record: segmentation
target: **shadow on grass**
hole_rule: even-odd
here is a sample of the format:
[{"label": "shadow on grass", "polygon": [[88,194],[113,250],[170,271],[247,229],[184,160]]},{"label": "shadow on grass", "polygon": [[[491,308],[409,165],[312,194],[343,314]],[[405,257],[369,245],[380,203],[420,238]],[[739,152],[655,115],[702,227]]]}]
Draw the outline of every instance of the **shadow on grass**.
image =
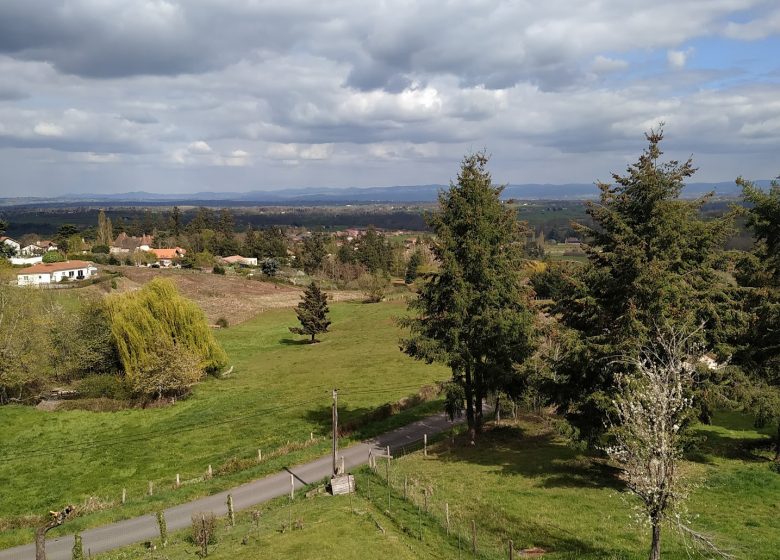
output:
[{"label": "shadow on grass", "polygon": [[279,344],[288,345],[307,345],[312,344],[311,339],[301,339],[283,338],[279,340]]},{"label": "shadow on grass", "polygon": [[619,470],[594,456],[571,448],[558,441],[554,433],[548,431],[530,434],[520,426],[501,426],[486,430],[477,440],[477,445],[473,447],[464,444],[465,440],[439,454],[438,459],[444,461],[468,462],[485,466],[494,466],[504,475],[518,475],[532,479],[538,479],[538,486],[545,488],[608,488],[622,491],[625,487],[619,476]]},{"label": "shadow on grass", "polygon": [[691,430],[692,436],[700,441],[686,456],[689,460],[701,463],[711,463],[710,456],[754,462],[763,462],[769,460],[765,457],[760,455],[760,451],[768,449],[773,443],[771,437],[736,437],[708,427],[700,427]]}]

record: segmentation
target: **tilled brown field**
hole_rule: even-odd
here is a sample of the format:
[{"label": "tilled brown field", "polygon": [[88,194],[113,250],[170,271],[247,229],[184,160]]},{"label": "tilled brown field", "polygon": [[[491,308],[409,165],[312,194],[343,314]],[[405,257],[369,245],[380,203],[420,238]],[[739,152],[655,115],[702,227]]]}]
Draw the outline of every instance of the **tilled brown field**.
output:
[{"label": "tilled brown field", "polygon": [[[189,270],[173,270],[127,267],[120,267],[123,277],[116,279],[119,292],[137,289],[155,277],[163,277],[172,279],[183,294],[194,301],[201,307],[212,324],[223,316],[232,325],[246,321],[264,310],[297,306],[303,289],[292,286],[248,279],[241,276],[228,275],[224,276]],[[364,296],[360,293],[353,291],[328,291],[330,298],[334,301],[361,300]]]}]

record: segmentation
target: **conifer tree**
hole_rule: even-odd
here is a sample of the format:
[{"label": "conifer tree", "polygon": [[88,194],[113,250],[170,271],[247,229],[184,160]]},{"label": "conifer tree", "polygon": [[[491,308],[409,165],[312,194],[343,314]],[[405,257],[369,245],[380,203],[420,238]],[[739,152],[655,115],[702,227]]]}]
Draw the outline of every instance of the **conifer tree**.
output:
[{"label": "conifer tree", "polygon": [[427,220],[437,236],[432,248],[440,266],[438,271],[427,275],[416,298],[408,305],[414,316],[399,319],[400,324],[409,330],[409,336],[401,340],[401,349],[411,356],[429,363],[436,361],[451,367],[454,382],[463,388],[467,421],[472,442],[483,421],[482,403],[489,391],[502,389],[513,381],[514,365],[524,362],[533,352],[535,327],[528,291],[522,285],[520,275],[524,234],[513,211],[504,207],[499,198],[503,188],[494,186],[487,168],[488,157],[483,153],[465,156],[456,182],[439,194],[440,209]]},{"label": "conifer tree", "polygon": [[666,324],[685,333],[704,323],[707,340],[702,341],[707,347],[724,352],[738,316],[733,313],[736,306],[731,287],[715,270],[715,261],[732,227],[732,215],[705,220],[699,211],[709,196],[694,201],[680,198],[685,181],[696,172],[691,160],[660,162],[663,131],[652,131],[646,135],[649,144],[636,163],[630,165],[625,175],[613,174],[614,184],[600,184],[601,195],[598,203],[589,203],[587,211],[594,223],[593,227],[576,224],[577,230],[586,242],[584,246],[589,262],[582,272],[570,278],[566,289],[561,289],[553,310],[576,335],[566,349],[565,358],[558,366],[552,392],[559,409],[590,443],[595,443],[603,430],[616,391],[615,374],[622,365],[620,357],[636,356],[654,325]]},{"label": "conifer tree", "polygon": [[312,274],[321,268],[327,253],[325,245],[325,235],[320,232],[315,232],[309,237],[304,239],[301,258],[304,271],[308,274]]},{"label": "conifer tree", "polygon": [[317,334],[327,332],[331,323],[328,317],[329,309],[327,303],[327,294],[321,291],[320,287],[316,282],[312,282],[306,289],[295,311],[301,326],[288,328],[292,333],[311,337],[310,343],[320,342],[315,338]]}]

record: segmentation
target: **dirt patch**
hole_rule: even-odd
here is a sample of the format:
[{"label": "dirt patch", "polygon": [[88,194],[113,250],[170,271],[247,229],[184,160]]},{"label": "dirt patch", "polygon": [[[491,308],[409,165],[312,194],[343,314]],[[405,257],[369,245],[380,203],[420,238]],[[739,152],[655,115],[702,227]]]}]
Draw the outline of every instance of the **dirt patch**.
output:
[{"label": "dirt patch", "polygon": [[[293,307],[299,304],[302,288],[277,283],[258,281],[235,275],[217,275],[204,272],[188,270],[173,270],[127,267],[118,267],[124,277],[117,280],[117,289],[113,292],[125,292],[135,290],[156,277],[170,278],[187,298],[192,299],[202,308],[211,324],[223,317],[228,320],[229,325],[239,324],[266,310]],[[332,301],[348,301],[361,300],[363,296],[359,291],[329,291]]]}]

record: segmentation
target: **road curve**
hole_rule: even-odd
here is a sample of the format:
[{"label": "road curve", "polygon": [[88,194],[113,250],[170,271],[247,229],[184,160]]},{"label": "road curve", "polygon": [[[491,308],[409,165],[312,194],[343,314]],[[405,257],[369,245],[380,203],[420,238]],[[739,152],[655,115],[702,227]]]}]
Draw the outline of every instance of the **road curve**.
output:
[{"label": "road curve", "polygon": [[[232,493],[235,510],[243,510],[290,493],[290,473],[294,478],[295,489],[322,480],[331,474],[332,457],[328,455],[311,462],[286,469],[281,472],[199,499],[166,509],[164,513],[169,531],[184,529],[190,525],[192,513],[211,512],[218,516],[227,515],[226,496]],[[388,446],[394,451],[419,441],[424,434],[433,435],[449,429],[452,425],[444,414],[438,414],[386,433],[368,441],[340,450],[339,456],[343,458],[347,470],[367,463],[369,449],[384,449]],[[81,532],[84,550],[96,554],[135,543],[152,540],[159,537],[157,522],[154,514],[143,515]],[[73,535],[69,535],[47,540],[46,551],[48,560],[70,560],[73,546]],[[35,547],[31,544],[0,550],[0,560],[35,560]]]}]

